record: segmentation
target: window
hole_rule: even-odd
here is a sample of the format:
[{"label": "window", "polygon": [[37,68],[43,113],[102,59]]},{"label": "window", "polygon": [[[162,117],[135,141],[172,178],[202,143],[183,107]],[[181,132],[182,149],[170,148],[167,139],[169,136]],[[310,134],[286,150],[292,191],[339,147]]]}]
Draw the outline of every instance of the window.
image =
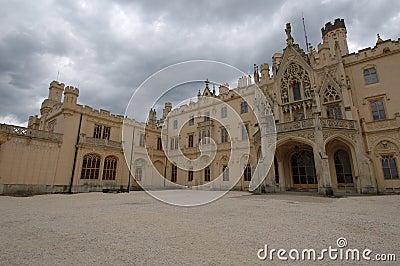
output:
[{"label": "window", "polygon": [[251,181],[252,173],[251,167],[250,164],[247,164],[244,171],[244,181]]},{"label": "window", "polygon": [[205,130],[201,131],[201,144],[209,144],[210,142],[210,130],[208,129],[209,130]]},{"label": "window", "polygon": [[228,133],[226,129],[227,128],[221,128],[221,143],[225,143],[228,142]]},{"label": "window", "polygon": [[194,136],[193,135],[189,135],[188,138],[188,147],[193,147],[194,141]]},{"label": "window", "polygon": [[100,164],[101,158],[100,156],[96,154],[91,153],[86,155],[85,155],[83,159],[81,175],[81,179],[98,179],[99,177]]},{"label": "window", "polygon": [[372,68],[370,68],[364,69],[364,73],[363,71],[365,83],[367,85],[377,83],[378,81],[376,70],[373,66]]},{"label": "window", "polygon": [[349,155],[345,150],[339,150],[334,153],[335,171],[336,169],[337,182],[340,184],[353,184],[353,180],[352,171]]},{"label": "window", "polygon": [[274,165],[275,179],[275,183],[278,184],[279,184],[279,171],[278,162],[275,156],[274,158]]},{"label": "window", "polygon": [[291,162],[293,179],[293,183],[296,185],[302,184],[303,185],[307,185],[317,184],[316,171],[315,173],[314,160],[313,153],[310,151],[299,151],[291,156]]},{"label": "window", "polygon": [[101,137],[102,130],[102,126],[97,124],[95,124],[94,127],[94,131],[93,138],[97,138],[100,139]]},{"label": "window", "polygon": [[379,120],[386,119],[386,116],[384,107],[382,99],[378,99],[370,102],[372,114],[373,120]]},{"label": "window", "polygon": [[140,135],[139,144],[140,147],[144,147],[145,145],[145,134],[141,133]]},{"label": "window", "polygon": [[102,138],[105,139],[109,140],[110,138],[110,127],[106,126],[104,126],[103,129],[103,134]]},{"label": "window", "polygon": [[333,102],[340,101],[340,95],[337,90],[330,85],[328,85],[324,92],[323,101],[324,103],[328,103]]},{"label": "window", "polygon": [[172,137],[171,140],[171,144],[170,148],[171,150],[175,150],[178,149],[179,141],[178,137]]},{"label": "window", "polygon": [[162,141],[161,137],[158,137],[157,140],[157,150],[162,150]]},{"label": "window", "polygon": [[297,121],[305,119],[303,111],[299,111],[295,113],[294,121]]},{"label": "window", "polygon": [[227,116],[227,107],[225,106],[224,105],[221,109],[221,118],[226,118]]},{"label": "window", "polygon": [[173,164],[171,170],[171,181],[173,182],[177,182],[177,166]]},{"label": "window", "polygon": [[143,173],[143,168],[141,166],[137,166],[135,169],[135,180],[138,181],[142,181]]},{"label": "window", "polygon": [[103,180],[115,180],[116,178],[117,159],[115,156],[109,156],[105,158],[103,172]]},{"label": "window", "polygon": [[242,124],[242,140],[247,140],[249,139],[248,132],[249,134],[248,124],[244,124],[243,126]]},{"label": "window", "polygon": [[191,115],[189,121],[189,126],[193,126],[194,124],[194,117],[195,116]]},{"label": "window", "polygon": [[48,125],[48,131],[50,132],[54,132],[54,129],[56,124],[56,120],[53,120],[49,122]]},{"label": "window", "polygon": [[210,112],[208,111],[207,110],[204,114],[204,121],[209,121],[210,119]]},{"label": "window", "polygon": [[327,106],[327,117],[333,119],[342,119],[342,114],[341,109],[339,105],[331,105]]},{"label": "window", "polygon": [[204,179],[207,183],[208,182],[211,180],[211,174],[210,167],[206,167],[204,170]]},{"label": "window", "polygon": [[294,101],[301,100],[300,84],[299,82],[294,82],[293,85],[293,97]]},{"label": "window", "polygon": [[223,171],[223,181],[229,181],[229,167],[228,169],[227,165],[223,165],[222,169]]},{"label": "window", "polygon": [[243,101],[242,103],[241,101],[241,114],[249,112],[248,111],[248,106],[247,102]]},{"label": "window", "polygon": [[174,120],[173,123],[173,129],[177,129],[178,127],[178,120]]},{"label": "window", "polygon": [[192,182],[193,180],[193,168],[189,168],[188,173],[188,182]]},{"label": "window", "polygon": [[381,160],[382,164],[382,168],[385,180],[386,179],[399,179],[399,176],[396,161],[395,157],[392,155],[382,155]]}]

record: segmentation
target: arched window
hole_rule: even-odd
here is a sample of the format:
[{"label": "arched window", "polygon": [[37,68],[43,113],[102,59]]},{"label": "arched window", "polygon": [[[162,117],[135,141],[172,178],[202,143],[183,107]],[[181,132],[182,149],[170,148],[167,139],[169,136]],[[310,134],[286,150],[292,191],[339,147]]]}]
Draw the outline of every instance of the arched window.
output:
[{"label": "arched window", "polygon": [[294,101],[299,100],[301,100],[300,84],[300,83],[296,81],[294,82],[293,83],[293,97]]},{"label": "arched window", "polygon": [[353,180],[352,171],[349,155],[345,150],[340,149],[334,153],[334,157],[335,167],[337,179],[338,184],[353,184]]},{"label": "arched window", "polygon": [[158,137],[157,140],[157,150],[162,150],[162,141],[161,137]]},{"label": "arched window", "polygon": [[118,160],[117,157],[113,156],[107,156],[105,159],[104,163],[103,174],[103,180],[115,180],[116,178],[117,160]]},{"label": "arched window", "polygon": [[381,157],[382,169],[384,174],[384,178],[387,179],[399,179],[399,176],[397,168],[396,159],[393,155],[382,155]]},{"label": "arched window", "polygon": [[99,178],[99,174],[101,157],[100,155],[92,153],[90,153],[85,155],[83,159],[81,175],[81,179],[97,179]]},{"label": "arched window", "polygon": [[304,185],[317,184],[316,171],[315,173],[314,159],[312,151],[307,151],[303,150],[295,153],[291,156],[291,160],[293,179],[293,183],[299,185]]}]

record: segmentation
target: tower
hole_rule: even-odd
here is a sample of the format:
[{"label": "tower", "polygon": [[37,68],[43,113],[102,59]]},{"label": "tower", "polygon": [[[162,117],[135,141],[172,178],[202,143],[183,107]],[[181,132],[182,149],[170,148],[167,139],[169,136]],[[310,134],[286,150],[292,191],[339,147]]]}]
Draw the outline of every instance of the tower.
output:
[{"label": "tower", "polygon": [[76,105],[77,103],[77,99],[79,95],[79,89],[71,86],[67,86],[65,89],[64,94],[64,103]]},{"label": "tower", "polygon": [[336,18],[333,24],[331,22],[327,22],[323,28],[321,30],[322,35],[323,43],[324,44],[328,45],[330,52],[332,56],[335,54],[335,44],[337,43],[341,52],[342,57],[343,56],[349,53],[347,41],[347,32],[345,24],[344,19]]},{"label": "tower", "polygon": [[48,113],[57,103],[61,103],[61,100],[65,85],[56,81],[51,81],[49,89],[48,98],[43,101],[41,107],[40,111],[41,115],[44,115]]}]

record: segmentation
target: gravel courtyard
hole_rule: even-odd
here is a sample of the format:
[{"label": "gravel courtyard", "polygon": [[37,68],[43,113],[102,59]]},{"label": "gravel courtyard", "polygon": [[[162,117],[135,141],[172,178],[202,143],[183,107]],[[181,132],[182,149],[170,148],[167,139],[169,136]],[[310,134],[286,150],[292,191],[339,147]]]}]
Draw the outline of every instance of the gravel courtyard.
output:
[{"label": "gravel courtyard", "polygon": [[[400,196],[375,196],[340,198],[329,198],[293,193],[262,195],[254,195],[243,192],[231,192],[215,202],[199,207],[178,207],[167,205],[152,198],[144,192],[132,192],[121,194],[90,193],[69,195],[44,195],[29,197],[0,197],[0,265],[100,265],[160,265],[164,264],[209,265],[255,265],[289,264],[278,259],[261,261],[257,257],[257,251],[266,244],[271,248],[298,249],[313,248],[320,250],[329,246],[336,248],[336,240],[340,237],[347,238],[348,248],[371,249],[374,253],[393,253],[400,257]],[[326,259],[318,264],[338,265],[345,263]],[[355,264],[376,265],[372,262],[360,261]],[[395,265],[395,262],[386,262],[381,265]],[[310,265],[309,261],[303,265]]]}]

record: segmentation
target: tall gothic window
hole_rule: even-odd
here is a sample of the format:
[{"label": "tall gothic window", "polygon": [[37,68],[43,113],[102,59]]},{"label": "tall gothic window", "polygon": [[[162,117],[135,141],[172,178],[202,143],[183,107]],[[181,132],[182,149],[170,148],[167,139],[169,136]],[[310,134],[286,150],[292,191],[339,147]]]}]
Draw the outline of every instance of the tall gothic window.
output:
[{"label": "tall gothic window", "polygon": [[100,163],[101,159],[100,155],[94,154],[95,153],[90,153],[85,155],[83,159],[81,175],[81,179],[98,179],[99,177]]},{"label": "tall gothic window", "polygon": [[293,179],[293,184],[300,184],[304,185],[317,184],[316,171],[315,173],[314,159],[312,151],[307,151],[303,150],[295,153],[291,156],[291,160]]},{"label": "tall gothic window", "polygon": [[394,156],[392,155],[382,155],[381,158],[383,174],[385,179],[399,179],[399,177],[396,160]]},{"label": "tall gothic window", "polygon": [[337,182],[340,184],[353,184],[353,178],[351,165],[349,155],[345,150],[339,150],[334,153],[335,171],[336,169]]},{"label": "tall gothic window", "polygon": [[328,85],[326,89],[325,89],[323,101],[324,103],[328,103],[338,101],[341,99],[340,96],[340,95],[337,90],[330,85]]},{"label": "tall gothic window", "polygon": [[208,182],[211,180],[211,174],[210,167],[207,166],[204,170],[204,179],[207,183]]},{"label": "tall gothic window", "polygon": [[104,163],[103,174],[103,180],[115,180],[116,178],[117,161],[117,157],[113,156],[107,156],[105,159]]},{"label": "tall gothic window", "polygon": [[229,169],[227,165],[223,165],[222,169],[223,171],[223,181],[229,181]]},{"label": "tall gothic window", "polygon": [[157,150],[162,150],[162,141],[161,137],[158,137],[157,140]]},{"label": "tall gothic window", "polygon": [[173,164],[171,170],[171,181],[173,182],[177,182],[177,166]]},{"label": "tall gothic window", "polygon": [[249,164],[248,163],[245,167],[244,174],[244,181],[251,181],[252,173],[251,165]]},{"label": "tall gothic window", "polygon": [[301,100],[300,84],[300,83],[296,81],[294,82],[293,83],[293,97],[294,101]]}]

